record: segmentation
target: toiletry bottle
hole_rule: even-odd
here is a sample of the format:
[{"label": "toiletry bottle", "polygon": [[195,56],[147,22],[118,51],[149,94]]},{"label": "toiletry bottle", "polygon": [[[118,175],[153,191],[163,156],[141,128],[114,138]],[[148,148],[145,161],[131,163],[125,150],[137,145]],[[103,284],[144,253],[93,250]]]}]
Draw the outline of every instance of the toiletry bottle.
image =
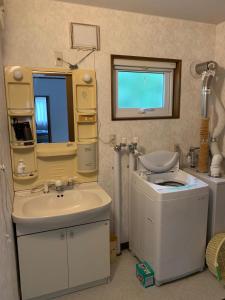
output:
[{"label": "toiletry bottle", "polygon": [[25,173],[25,169],[26,167],[23,160],[21,159],[18,161],[17,170],[18,175],[23,175]]},{"label": "toiletry bottle", "polygon": [[31,126],[30,128],[30,123],[28,122],[23,122],[23,130],[24,140],[27,141],[31,140],[33,139],[32,135]]}]

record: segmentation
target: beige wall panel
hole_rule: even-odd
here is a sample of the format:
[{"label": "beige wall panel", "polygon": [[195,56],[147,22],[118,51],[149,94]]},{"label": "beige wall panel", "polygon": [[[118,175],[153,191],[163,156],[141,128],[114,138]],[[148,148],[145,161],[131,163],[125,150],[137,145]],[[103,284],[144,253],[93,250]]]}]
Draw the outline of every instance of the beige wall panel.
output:
[{"label": "beige wall panel", "polygon": [[90,139],[97,138],[97,125],[95,124],[78,124],[78,138],[79,140],[86,139]]},{"label": "beige wall panel", "polygon": [[75,177],[77,181],[82,182],[89,182],[96,181],[96,174],[88,174],[85,176],[81,176],[76,172],[77,168],[77,155],[76,157],[77,148],[76,143],[54,143],[50,144],[37,144],[37,152],[38,160],[37,158],[39,176],[35,185],[43,183],[52,179],[62,179],[66,180],[70,177]]},{"label": "beige wall panel", "polygon": [[[7,99],[8,109],[28,109],[33,108],[34,104],[33,97],[33,87],[32,72],[30,68],[12,67],[6,67],[5,70],[6,91]],[[18,71],[22,73],[22,77],[21,80],[16,80],[14,77],[14,71]]]},{"label": "beige wall panel", "polygon": [[39,179],[46,181],[53,179],[61,179],[75,176],[75,158],[70,156],[59,157],[55,156],[57,157],[38,158]]},{"label": "beige wall panel", "polygon": [[[96,83],[96,77],[95,70],[92,70],[92,68],[88,69],[82,68],[80,66],[80,68],[74,71],[73,72],[73,76],[74,80],[73,82],[77,85],[95,85]],[[84,80],[84,75],[88,75],[86,74],[90,75],[91,79],[90,81],[86,83]]]},{"label": "beige wall panel", "polygon": [[9,104],[8,108],[11,109],[28,109],[32,108],[33,102],[31,101],[30,94],[31,94],[30,87],[31,89],[30,84],[25,84],[27,83],[21,84],[13,83],[9,83],[8,86]]},{"label": "beige wall panel", "polygon": [[77,87],[76,98],[76,106],[78,111],[92,109],[96,109],[96,99],[95,90],[94,86],[81,85],[83,86],[78,85]]},{"label": "beige wall panel", "polygon": [[86,175],[77,174],[76,170],[77,168],[77,162],[76,157],[72,158],[68,156],[69,157],[58,158],[54,157],[50,158],[38,158],[38,165],[39,175],[38,182],[43,183],[52,179],[54,180],[59,179],[67,180],[70,177],[75,177],[76,179],[79,183],[86,182],[91,182],[96,181],[97,177],[96,178],[96,173],[92,174],[84,174]]}]

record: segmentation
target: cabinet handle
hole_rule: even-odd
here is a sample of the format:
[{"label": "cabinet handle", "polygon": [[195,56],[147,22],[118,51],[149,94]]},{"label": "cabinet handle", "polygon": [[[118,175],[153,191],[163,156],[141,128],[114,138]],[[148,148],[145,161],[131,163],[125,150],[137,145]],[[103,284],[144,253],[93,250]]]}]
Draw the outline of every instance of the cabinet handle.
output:
[{"label": "cabinet handle", "polygon": [[74,232],[72,231],[70,231],[70,237],[73,238],[74,236]]},{"label": "cabinet handle", "polygon": [[62,232],[60,234],[60,239],[63,240],[65,239],[65,234],[66,233]]}]

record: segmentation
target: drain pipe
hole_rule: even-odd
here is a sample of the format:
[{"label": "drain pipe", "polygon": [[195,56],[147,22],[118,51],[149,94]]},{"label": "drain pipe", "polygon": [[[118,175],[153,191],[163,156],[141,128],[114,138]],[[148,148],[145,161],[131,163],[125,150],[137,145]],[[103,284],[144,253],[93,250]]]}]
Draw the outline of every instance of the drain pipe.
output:
[{"label": "drain pipe", "polygon": [[200,63],[202,64],[197,64],[195,68],[196,72],[202,76],[202,89],[201,110],[201,114],[200,137],[200,146],[198,166],[198,171],[202,173],[204,173],[208,172],[209,158],[209,128],[208,105],[208,100],[211,93],[211,86],[212,80],[214,77],[217,66],[216,62],[212,61],[208,61],[210,62]]},{"label": "drain pipe", "polygon": [[114,226],[115,230],[115,234],[117,238],[117,241],[116,254],[119,255],[121,254],[121,200],[122,196],[121,185],[121,156],[122,150],[126,148],[126,140],[127,139],[123,138],[121,143],[117,145],[113,148],[114,150],[114,174],[113,172],[114,178],[113,177],[114,187],[114,195],[115,215],[115,219],[114,217],[115,222]]},{"label": "drain pipe", "polygon": [[[129,173],[128,192],[128,213],[129,211],[128,220],[128,236],[130,237],[131,230],[131,207],[132,185],[132,174],[135,169],[136,171],[136,157],[137,157],[139,153],[137,150],[138,141],[138,137],[134,137],[132,143],[131,142],[128,146],[129,156],[129,164],[128,162],[129,168]],[[129,241],[130,239],[129,237]]]},{"label": "drain pipe", "polygon": [[114,181],[113,179],[114,185],[114,205],[115,211],[114,215],[115,225],[114,223],[115,234],[117,238],[116,254],[119,255],[121,254],[121,227],[122,205],[122,193],[121,186],[122,182],[121,177],[121,156],[124,151],[129,151],[129,172],[128,195],[129,203],[128,201],[129,223],[129,233],[130,231],[130,209],[131,187],[131,183],[132,173],[136,168],[136,157],[141,154],[137,149],[138,143],[138,137],[134,137],[132,143],[128,144],[126,138],[122,138],[122,142],[114,147]]},{"label": "drain pipe", "polygon": [[115,212],[115,216],[114,220],[115,224],[114,223],[115,232],[116,238],[117,236],[117,241],[116,254],[119,255],[121,254],[120,244],[121,242],[121,149],[120,145],[116,145],[114,148],[114,181],[113,179],[114,185],[114,198]]}]

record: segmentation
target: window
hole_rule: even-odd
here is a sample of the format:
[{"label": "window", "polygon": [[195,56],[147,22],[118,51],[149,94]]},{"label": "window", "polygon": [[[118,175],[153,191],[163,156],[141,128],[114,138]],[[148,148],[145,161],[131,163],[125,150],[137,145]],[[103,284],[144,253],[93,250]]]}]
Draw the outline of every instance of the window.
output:
[{"label": "window", "polygon": [[152,58],[132,57],[116,55],[111,55],[112,79],[112,120],[139,119],[162,118],[179,118],[180,88],[181,66],[181,61],[172,59],[160,59]]}]

